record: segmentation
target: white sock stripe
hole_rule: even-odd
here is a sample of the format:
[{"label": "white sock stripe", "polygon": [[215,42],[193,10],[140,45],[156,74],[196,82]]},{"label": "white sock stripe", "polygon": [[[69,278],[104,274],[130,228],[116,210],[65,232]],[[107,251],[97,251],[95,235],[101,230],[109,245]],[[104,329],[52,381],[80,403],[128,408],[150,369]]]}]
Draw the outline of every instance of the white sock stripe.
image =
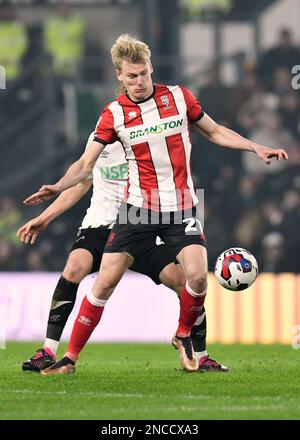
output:
[{"label": "white sock stripe", "polygon": [[194,324],[195,325],[200,325],[203,321],[206,315],[206,312],[205,312],[201,314],[197,319]]},{"label": "white sock stripe", "polygon": [[87,293],[86,297],[89,302],[96,307],[104,307],[106,305],[107,301],[108,300],[104,300],[98,299],[96,298],[91,291]]},{"label": "white sock stripe", "polygon": [[206,349],[205,351],[199,352],[195,352],[195,355],[198,361],[203,357],[208,355],[208,353]]},{"label": "white sock stripe", "polygon": [[49,338],[46,338],[44,343],[43,348],[48,348],[55,354],[57,353],[58,345],[59,345],[59,341],[54,340]]},{"label": "white sock stripe", "polygon": [[207,291],[207,287],[203,292],[198,293],[193,291],[188,284],[188,282],[186,282],[186,289],[190,295],[196,298],[199,297],[205,296]]}]

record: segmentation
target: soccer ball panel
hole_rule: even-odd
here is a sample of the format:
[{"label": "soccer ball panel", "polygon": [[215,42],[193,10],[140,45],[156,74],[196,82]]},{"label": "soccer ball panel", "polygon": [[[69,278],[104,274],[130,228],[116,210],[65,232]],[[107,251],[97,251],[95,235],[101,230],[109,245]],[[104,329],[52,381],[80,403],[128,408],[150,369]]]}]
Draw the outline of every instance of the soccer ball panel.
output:
[{"label": "soccer ball panel", "polygon": [[217,258],[215,266],[215,275],[219,283],[226,289],[234,291],[242,291],[252,285],[256,278],[258,273],[258,265],[256,259],[249,251],[242,248],[230,248],[221,253],[219,257]]}]

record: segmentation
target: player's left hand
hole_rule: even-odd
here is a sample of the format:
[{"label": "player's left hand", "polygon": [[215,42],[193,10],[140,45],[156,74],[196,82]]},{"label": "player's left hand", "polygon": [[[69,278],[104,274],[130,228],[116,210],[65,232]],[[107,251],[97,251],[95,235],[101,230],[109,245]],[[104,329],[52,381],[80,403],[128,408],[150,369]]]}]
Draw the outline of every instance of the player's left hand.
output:
[{"label": "player's left hand", "polygon": [[43,185],[38,192],[35,193],[30,196],[23,201],[24,204],[34,206],[39,204],[45,201],[47,201],[51,199],[60,193],[59,186],[56,184],[52,185]]},{"label": "player's left hand", "polygon": [[283,149],[275,149],[263,147],[259,147],[256,151],[257,156],[267,164],[269,165],[271,163],[271,159],[273,158],[277,158],[277,160],[287,160],[288,156],[287,152]]}]

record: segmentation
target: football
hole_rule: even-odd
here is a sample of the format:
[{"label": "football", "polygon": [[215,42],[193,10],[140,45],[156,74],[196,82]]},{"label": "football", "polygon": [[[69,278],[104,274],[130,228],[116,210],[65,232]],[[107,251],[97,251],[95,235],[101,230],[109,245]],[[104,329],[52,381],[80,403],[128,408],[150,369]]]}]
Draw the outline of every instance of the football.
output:
[{"label": "football", "polygon": [[231,248],[224,251],[220,254],[216,261],[215,268],[215,275],[219,283],[226,289],[234,291],[241,291],[246,289],[252,285],[256,278],[258,273],[258,265],[254,256],[246,249],[234,247],[236,248]]}]

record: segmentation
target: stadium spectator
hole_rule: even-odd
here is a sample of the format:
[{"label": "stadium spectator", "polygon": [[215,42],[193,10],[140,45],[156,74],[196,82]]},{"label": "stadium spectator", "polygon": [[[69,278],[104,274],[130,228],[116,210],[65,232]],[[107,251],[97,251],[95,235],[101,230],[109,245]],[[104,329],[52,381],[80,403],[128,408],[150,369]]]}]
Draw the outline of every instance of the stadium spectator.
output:
[{"label": "stadium spectator", "polygon": [[253,209],[244,211],[242,216],[236,223],[234,227],[233,238],[233,243],[238,243],[240,246],[250,250],[255,254],[260,242],[261,237],[263,233],[263,227],[262,218],[259,210],[260,209],[257,208]]},{"label": "stadium spectator", "polygon": [[18,264],[16,252],[16,248],[14,246],[12,242],[6,239],[0,238],[0,265],[1,271],[9,271],[18,270]]},{"label": "stadium spectator", "polygon": [[17,238],[16,240],[15,232],[21,221],[22,214],[15,200],[10,196],[3,196],[0,200],[0,238],[6,240],[14,245],[14,246],[19,245]]},{"label": "stadium spectator", "polygon": [[4,91],[0,90],[1,94],[0,105],[0,129],[2,130],[11,120],[16,114],[18,110],[18,98],[16,94],[7,93],[20,77],[22,72],[22,61],[28,46],[28,38],[25,26],[16,19],[15,8],[11,5],[0,5],[0,66],[3,66],[5,70],[6,90]]},{"label": "stadium spectator", "polygon": [[296,45],[293,40],[293,36],[291,30],[287,28],[282,28],[279,33],[278,44],[262,54],[261,59],[258,66],[260,75],[263,82],[268,89],[272,88],[272,80],[274,72],[278,68],[284,68],[287,72],[291,72],[292,66],[299,64],[300,54],[300,50]]},{"label": "stadium spectator", "polygon": [[291,83],[292,77],[290,71],[283,67],[277,67],[274,71],[271,78],[272,83],[271,86],[271,90],[274,94],[280,98],[290,91],[291,89]]},{"label": "stadium spectator", "polygon": [[49,16],[45,21],[44,26],[44,42],[46,52],[50,54],[52,58],[53,71],[57,77],[64,79],[71,79],[75,77],[76,73],[84,51],[85,27],[85,23],[82,17],[78,14],[74,14],[71,6],[67,1],[63,1],[58,4],[54,15]]},{"label": "stadium spectator", "polygon": [[[237,84],[233,89],[229,99],[230,107],[230,119],[231,125],[235,125],[239,114],[241,109],[246,102],[248,108],[250,103],[254,96],[258,95],[260,96],[262,92],[260,83],[254,68],[245,68],[241,80],[240,84]],[[250,122],[248,130],[253,126]],[[257,109],[253,109],[254,112]],[[248,125],[246,122],[246,126]],[[256,119],[253,120],[256,121]]]},{"label": "stadium spectator", "polygon": [[264,237],[262,241],[263,255],[261,266],[261,271],[266,272],[280,273],[286,271],[287,266],[285,250],[285,241],[283,236],[279,232],[270,232]]},{"label": "stadium spectator", "polygon": [[5,66],[6,76],[6,82],[14,82],[21,74],[21,63],[27,49],[28,43],[28,38],[26,29],[24,25],[16,19],[15,8],[10,5],[0,7],[0,65]]},{"label": "stadium spectator", "polygon": [[300,139],[300,102],[298,93],[290,90],[285,94],[281,98],[278,110],[280,116],[282,121],[283,127],[290,130],[291,133],[299,143]]},{"label": "stadium spectator", "polygon": [[287,257],[285,267],[287,271],[300,272],[300,261],[299,257],[300,241],[300,234],[294,231],[298,231],[300,222],[300,195],[299,188],[293,187],[287,190],[283,193],[281,207],[283,214],[283,219],[281,229],[283,235],[285,239],[285,244]]},{"label": "stadium spectator", "polygon": [[198,91],[197,96],[201,96],[201,101],[206,109],[207,113],[212,115],[212,117],[221,120],[225,119],[229,113],[229,107],[230,99],[232,92],[232,88],[224,85],[219,79],[219,67],[216,65],[211,65],[205,73],[206,80],[204,85],[200,87]]},{"label": "stadium spectator", "polygon": [[44,258],[44,256],[41,250],[35,248],[29,250],[26,257],[25,264],[26,271],[46,271],[47,269],[47,264]]}]

